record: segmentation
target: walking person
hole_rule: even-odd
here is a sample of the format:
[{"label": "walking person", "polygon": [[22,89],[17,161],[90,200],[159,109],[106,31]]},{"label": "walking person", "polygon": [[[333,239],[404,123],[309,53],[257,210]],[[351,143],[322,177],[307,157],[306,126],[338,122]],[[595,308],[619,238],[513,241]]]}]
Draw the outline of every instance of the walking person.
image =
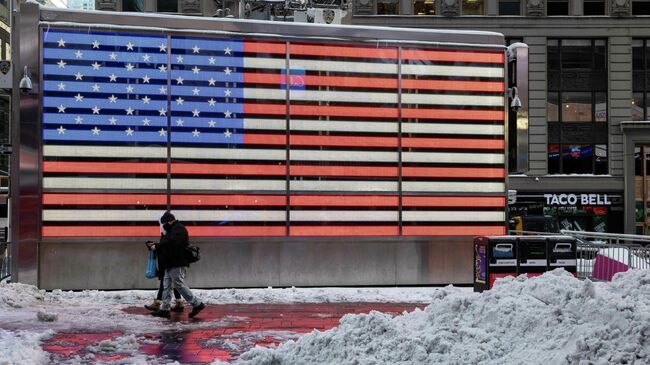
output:
[{"label": "walking person", "polygon": [[[160,309],[162,302],[163,289],[164,289],[163,283],[165,268],[160,266],[160,259],[156,259],[157,263],[156,273],[159,280],[159,287],[157,292],[156,299],[150,304],[145,305],[144,307],[152,312]],[[175,304],[170,310],[176,312],[184,312],[184,304],[181,298],[181,296],[177,289],[173,288],[173,293],[175,300]],[[150,251],[152,249],[152,243],[148,242],[147,245]]]},{"label": "walking person", "polygon": [[152,245],[152,249],[156,250],[157,256],[161,266],[165,268],[163,279],[163,283],[162,302],[159,310],[152,312],[153,316],[169,318],[170,314],[170,305],[172,288],[177,289],[186,302],[192,306],[192,310],[189,314],[190,319],[194,317],[205,308],[205,304],[200,301],[198,297],[194,296],[191,290],[184,282],[189,264],[185,254],[186,248],[189,244],[189,239],[187,230],[181,223],[177,221],[173,214],[168,211],[160,217],[160,222],[163,226],[164,233],[161,237],[159,244]]}]

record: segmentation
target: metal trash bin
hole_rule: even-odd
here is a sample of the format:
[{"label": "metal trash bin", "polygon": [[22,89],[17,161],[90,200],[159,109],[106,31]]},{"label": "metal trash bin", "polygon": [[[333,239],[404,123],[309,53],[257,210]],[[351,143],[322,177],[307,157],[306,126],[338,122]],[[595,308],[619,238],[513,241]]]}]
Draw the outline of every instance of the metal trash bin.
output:
[{"label": "metal trash bin", "polygon": [[515,276],[518,274],[517,267],[517,247],[518,238],[515,236],[499,236],[491,237],[481,236],[474,239],[474,252],[475,256],[474,275],[474,291],[480,292],[492,288],[496,279],[508,276]]}]

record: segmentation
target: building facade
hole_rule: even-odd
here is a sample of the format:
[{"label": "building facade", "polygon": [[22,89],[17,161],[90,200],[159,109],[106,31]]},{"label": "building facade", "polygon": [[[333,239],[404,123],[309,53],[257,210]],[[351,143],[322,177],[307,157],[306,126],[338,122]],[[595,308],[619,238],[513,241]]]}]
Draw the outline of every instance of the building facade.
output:
[{"label": "building facade", "polygon": [[[352,24],[362,25],[497,31],[504,34],[511,42],[523,42],[529,45],[529,105],[525,141],[515,141],[517,134],[511,133],[510,144],[521,143],[528,145],[525,168],[516,168],[516,156],[511,156],[509,181],[510,195],[510,215],[513,228],[528,230],[550,230],[565,229],[648,234],[650,228],[650,133],[643,122],[650,117],[650,1],[630,0],[355,0],[352,5]],[[224,2],[189,0],[172,1],[156,0],[97,0],[97,9],[125,11],[170,11],[214,17],[216,9],[224,6]],[[517,128],[512,122],[509,128]]]}]

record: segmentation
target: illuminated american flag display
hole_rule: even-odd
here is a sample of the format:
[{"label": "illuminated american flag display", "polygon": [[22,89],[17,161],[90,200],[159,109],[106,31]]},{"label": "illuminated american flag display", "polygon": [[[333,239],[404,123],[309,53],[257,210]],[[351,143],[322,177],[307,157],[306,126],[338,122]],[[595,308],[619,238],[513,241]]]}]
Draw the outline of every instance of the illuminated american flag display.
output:
[{"label": "illuminated american flag display", "polygon": [[503,51],[403,48],[338,43],[334,44],[98,32],[44,29],[43,35],[43,237],[125,237],[158,235],[157,218],[168,205],[194,236],[308,236],[487,235],[505,233],[504,104]]}]

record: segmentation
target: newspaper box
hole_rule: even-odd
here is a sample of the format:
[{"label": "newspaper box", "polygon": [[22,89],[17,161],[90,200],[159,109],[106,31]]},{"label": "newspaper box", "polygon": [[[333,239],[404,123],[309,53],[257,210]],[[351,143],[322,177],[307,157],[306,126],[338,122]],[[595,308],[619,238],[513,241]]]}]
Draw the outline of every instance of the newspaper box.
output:
[{"label": "newspaper box", "polygon": [[547,248],[549,256],[549,264],[548,271],[558,268],[563,268],[575,276],[577,273],[577,245],[574,237],[566,236],[551,236],[547,238]]},{"label": "newspaper box", "polygon": [[545,271],[546,273],[548,264],[547,256],[547,239],[542,236],[536,236],[532,237],[520,237],[518,244],[518,250],[519,254],[518,261],[518,274],[525,274],[529,277],[541,276]]},{"label": "newspaper box", "polygon": [[479,292],[491,288],[496,280],[496,279],[508,276],[517,276],[517,244],[518,238],[515,236],[503,236],[487,237],[481,236],[474,239],[475,262],[474,273],[474,290]]}]

